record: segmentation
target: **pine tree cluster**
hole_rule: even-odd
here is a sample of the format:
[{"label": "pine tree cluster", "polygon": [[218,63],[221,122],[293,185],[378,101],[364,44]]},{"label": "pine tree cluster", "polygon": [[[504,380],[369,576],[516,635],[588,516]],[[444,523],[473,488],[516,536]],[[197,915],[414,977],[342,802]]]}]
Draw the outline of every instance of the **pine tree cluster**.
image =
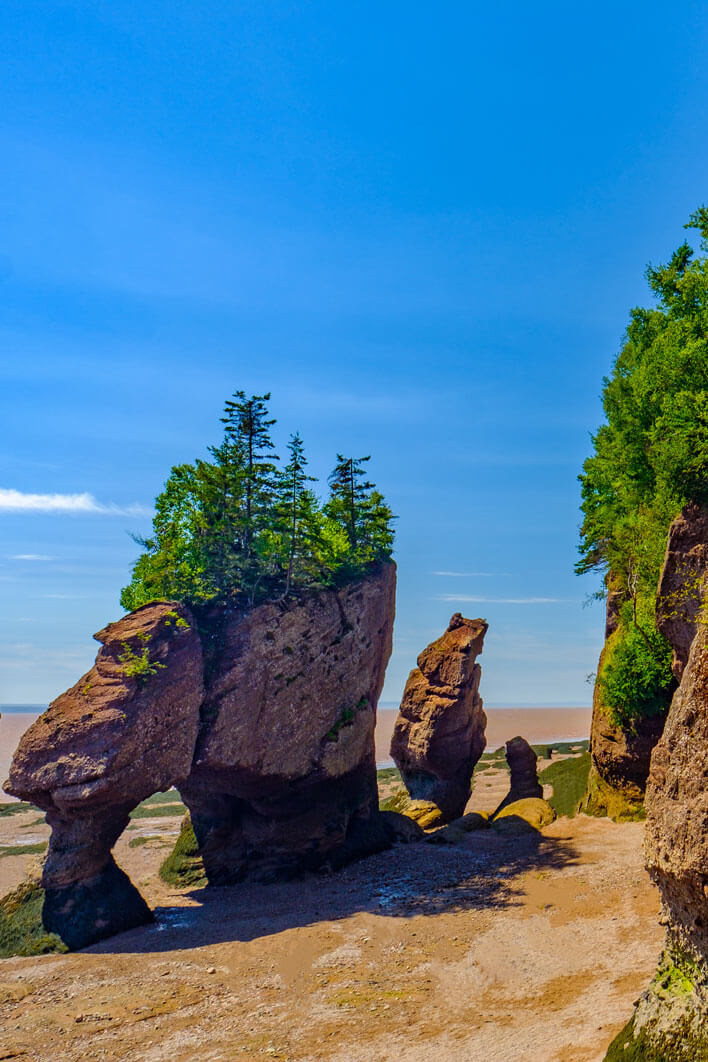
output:
[{"label": "pine tree cluster", "polygon": [[262,600],[285,597],[299,591],[341,584],[361,575],[378,561],[390,558],[393,546],[392,513],[382,496],[366,478],[364,468],[370,457],[354,458],[338,454],[327,500],[322,504],[312,488],[302,440],[297,432],[289,438],[287,462],[280,464],[270,432],[276,421],[268,415],[269,394],[248,396],[241,390],[225,402],[222,444],[209,448],[210,459],[175,466],[156,501],[152,537],[136,539],[145,549],[134,565],[131,581],[121,592],[121,606],[129,611],[154,600],[180,600],[193,604],[215,599],[251,605]]}]

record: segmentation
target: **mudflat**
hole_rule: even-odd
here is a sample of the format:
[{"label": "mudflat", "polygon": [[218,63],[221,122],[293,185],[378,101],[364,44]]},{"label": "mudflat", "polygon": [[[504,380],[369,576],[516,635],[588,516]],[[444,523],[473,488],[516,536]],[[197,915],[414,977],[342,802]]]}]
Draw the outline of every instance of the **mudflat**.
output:
[{"label": "mudflat", "polygon": [[[0,960],[0,1020],[4,1057],[35,1060],[134,1059],[174,1062],[266,1058],[305,1062],[328,1059],[338,1062],[428,1062],[431,1056],[453,1062],[495,1059],[531,1062],[599,1062],[653,972],[662,942],[657,896],[642,866],[642,826],[581,817],[558,820],[540,834],[511,837],[481,830],[454,847],[424,843],[400,847],[337,872],[281,884],[191,890],[172,889],[159,879],[158,868],[178,833],[178,816],[135,819],[117,843],[115,855],[153,907],[157,921],[79,953]],[[49,832],[33,810],[0,818],[1,844],[8,846],[45,839]],[[3,892],[24,877],[32,855],[6,855],[0,859],[0,886]],[[479,787],[489,801],[505,783],[501,775]]]},{"label": "mudflat", "polygon": [[[590,734],[592,711],[591,707],[547,708],[491,708],[484,706],[487,718],[486,735],[486,747],[489,752],[498,749],[508,740],[519,734],[532,744],[541,744],[549,742],[588,738]],[[389,760],[389,750],[397,709],[379,706],[375,736],[377,762],[382,763]]]}]

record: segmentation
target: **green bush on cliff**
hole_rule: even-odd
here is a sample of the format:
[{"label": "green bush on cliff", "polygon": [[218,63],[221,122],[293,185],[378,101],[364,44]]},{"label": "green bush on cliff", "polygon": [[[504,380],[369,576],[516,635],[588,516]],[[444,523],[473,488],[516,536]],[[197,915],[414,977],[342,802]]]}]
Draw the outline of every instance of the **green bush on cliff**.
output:
[{"label": "green bush on cliff", "polygon": [[174,467],[156,501],[152,536],[138,541],[145,549],[134,565],[130,584],[123,589],[120,603],[128,611],[154,600],[175,599],[194,604],[212,599],[231,600],[236,596],[248,603],[286,595],[299,589],[336,585],[362,574],[375,562],[389,558],[393,548],[392,513],[383,497],[365,477],[364,467],[369,457],[356,458],[339,455],[329,481],[329,496],[323,504],[314,493],[301,438],[297,433],[289,439],[287,462],[281,466],[270,434],[274,420],[268,416],[269,394],[248,397],[239,390],[225,403],[223,441],[209,448],[210,459]]},{"label": "green bush on cliff", "polygon": [[671,669],[672,654],[669,645],[654,625],[650,616],[636,623],[630,618],[631,608],[628,602],[622,609],[620,628],[608,647],[608,651],[597,679],[601,689],[603,704],[607,707],[610,722],[630,731],[639,719],[660,715],[667,709],[675,684]]},{"label": "green bush on cliff", "polygon": [[[581,476],[583,515],[578,572],[596,570],[610,575],[613,588],[631,605],[630,614],[623,614],[616,649],[602,676],[603,694],[616,720],[624,725],[667,708],[670,691],[667,648],[656,631],[654,620],[655,597],[669,525],[687,501],[708,501],[708,256],[697,255],[685,241],[666,264],[646,271],[655,306],[632,309],[625,339],[610,377],[604,380],[603,405],[606,419],[593,438],[593,453],[585,462]],[[686,227],[699,231],[702,251],[708,250],[708,208],[702,207],[692,215]]]}]

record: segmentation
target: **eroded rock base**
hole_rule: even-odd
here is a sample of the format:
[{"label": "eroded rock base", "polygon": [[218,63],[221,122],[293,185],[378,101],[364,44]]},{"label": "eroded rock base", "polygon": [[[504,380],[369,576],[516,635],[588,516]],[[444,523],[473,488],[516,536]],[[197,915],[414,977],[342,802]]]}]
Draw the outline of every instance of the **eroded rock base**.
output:
[{"label": "eroded rock base", "polygon": [[640,821],[645,818],[643,795],[636,786],[628,790],[615,787],[602,778],[594,764],[590,768],[586,794],[580,809],[583,813],[596,817],[606,817],[618,822]]},{"label": "eroded rock base", "polygon": [[42,920],[47,932],[56,934],[70,950],[80,949],[112,935],[152,922],[153,914],[145,901],[128,877],[111,859],[101,872],[93,878],[63,887],[45,889]]},{"label": "eroded rock base", "polygon": [[662,956],[656,975],[638,1002],[634,1016],[609,1047],[605,1062],[705,1062],[708,1058],[708,978],[705,970],[696,964],[685,954],[673,949],[667,949]]}]

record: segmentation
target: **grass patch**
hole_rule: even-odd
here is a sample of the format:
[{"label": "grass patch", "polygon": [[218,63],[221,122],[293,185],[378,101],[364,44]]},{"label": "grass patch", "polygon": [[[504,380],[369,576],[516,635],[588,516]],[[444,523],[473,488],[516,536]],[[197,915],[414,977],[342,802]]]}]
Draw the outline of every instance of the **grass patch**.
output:
[{"label": "grass patch", "polygon": [[37,881],[23,882],[19,887],[0,900],[0,957],[41,955],[52,952],[65,952],[69,949],[56,934],[47,932],[43,923],[42,916],[44,901],[44,891]]},{"label": "grass patch", "polygon": [[181,804],[148,804],[144,802],[134,809],[130,814],[130,819],[135,819],[161,817],[178,817],[184,815],[186,811],[185,805]]},{"label": "grass patch", "polygon": [[586,792],[590,765],[590,753],[586,751],[578,756],[574,756],[552,763],[539,773],[540,784],[549,784],[553,786],[553,794],[548,800],[558,817],[572,818],[576,816]]},{"label": "grass patch", "polygon": [[47,849],[47,842],[40,842],[35,844],[7,846],[0,845],[0,859],[7,857],[16,856],[40,854]]},{"label": "grass patch", "polygon": [[181,798],[179,792],[173,788],[165,792],[157,792],[142,802],[143,805],[166,804],[164,803],[172,804],[181,803]]},{"label": "grass patch", "polygon": [[20,828],[24,829],[28,829],[34,827],[42,825],[46,825],[46,816],[42,815],[38,818],[34,819],[30,822],[21,825]]},{"label": "grass patch", "polygon": [[379,784],[390,784],[398,781],[402,781],[400,771],[395,767],[390,767],[377,770],[377,780]]},{"label": "grass patch", "polygon": [[207,884],[202,858],[199,853],[199,848],[189,816],[185,816],[180,834],[171,853],[167,857],[162,864],[159,871],[160,877],[165,883],[180,888],[193,887],[201,887]]},{"label": "grass patch", "polygon": [[150,841],[157,841],[162,839],[157,835],[142,835],[129,840],[129,848],[136,848],[146,844]]},{"label": "grass patch", "polygon": [[409,804],[410,800],[409,794],[405,788],[402,788],[387,798],[379,802],[379,809],[382,811],[393,811],[402,813]]},{"label": "grass patch", "polygon": [[0,803],[0,817],[10,816],[33,810],[39,811],[35,806],[28,802],[19,801]]}]

